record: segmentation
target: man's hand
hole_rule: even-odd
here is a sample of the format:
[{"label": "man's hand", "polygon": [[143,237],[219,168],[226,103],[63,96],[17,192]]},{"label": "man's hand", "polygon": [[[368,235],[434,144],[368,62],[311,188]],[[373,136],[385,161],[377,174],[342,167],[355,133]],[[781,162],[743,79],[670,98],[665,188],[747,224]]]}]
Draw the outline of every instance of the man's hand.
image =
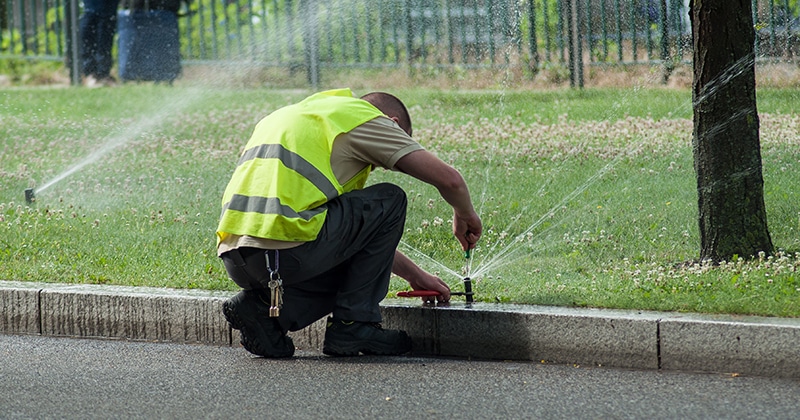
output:
[{"label": "man's hand", "polygon": [[453,231],[454,235],[461,244],[462,250],[466,251],[475,247],[482,234],[482,223],[480,217],[474,211],[464,216],[460,216],[458,213],[454,213],[453,222]]},{"label": "man's hand", "polygon": [[438,302],[441,303],[448,303],[450,299],[450,289],[448,285],[437,276],[421,270],[421,273],[414,279],[408,279],[409,283],[414,290],[430,290],[439,292],[440,296],[430,296],[422,297],[423,302],[430,303]]},{"label": "man's hand", "polygon": [[411,286],[415,290],[430,290],[440,292],[439,296],[422,297],[423,301],[429,303],[439,302],[446,303],[450,301],[450,289],[448,285],[437,276],[429,273],[423,270],[407,257],[399,251],[396,251],[392,269],[393,273],[405,279]]}]

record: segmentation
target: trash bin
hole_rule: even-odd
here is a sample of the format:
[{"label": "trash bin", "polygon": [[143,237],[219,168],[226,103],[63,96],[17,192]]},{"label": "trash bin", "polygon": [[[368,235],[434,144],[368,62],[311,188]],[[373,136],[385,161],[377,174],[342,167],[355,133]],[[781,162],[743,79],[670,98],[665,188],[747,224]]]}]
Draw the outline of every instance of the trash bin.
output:
[{"label": "trash bin", "polygon": [[[163,1],[139,1],[128,2],[128,8],[119,11],[117,20],[118,38],[118,71],[121,81],[165,81],[171,83],[179,76],[182,70],[180,55],[180,42],[177,11],[180,3],[169,0]],[[178,7],[174,7],[173,3],[177,3]]]}]

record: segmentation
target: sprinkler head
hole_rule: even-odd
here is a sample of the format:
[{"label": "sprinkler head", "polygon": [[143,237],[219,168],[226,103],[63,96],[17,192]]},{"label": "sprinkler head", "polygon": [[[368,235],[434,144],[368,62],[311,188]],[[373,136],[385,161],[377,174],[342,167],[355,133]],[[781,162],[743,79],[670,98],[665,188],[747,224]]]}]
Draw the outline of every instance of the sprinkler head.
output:
[{"label": "sprinkler head", "polygon": [[474,294],[472,290],[472,282],[470,277],[466,277],[463,279],[464,287],[464,293],[466,300],[467,303],[473,303],[474,301]]},{"label": "sprinkler head", "polygon": [[34,190],[33,188],[28,188],[24,190],[25,195],[25,199],[26,203],[31,204],[35,201],[35,197]]}]

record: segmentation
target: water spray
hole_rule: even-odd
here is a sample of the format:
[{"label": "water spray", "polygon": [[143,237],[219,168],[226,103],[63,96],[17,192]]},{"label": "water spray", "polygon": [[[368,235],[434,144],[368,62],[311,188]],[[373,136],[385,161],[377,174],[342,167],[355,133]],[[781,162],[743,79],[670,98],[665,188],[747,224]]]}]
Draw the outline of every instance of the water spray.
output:
[{"label": "water spray", "polygon": [[35,192],[33,188],[28,188],[24,190],[25,198],[25,200],[27,204],[32,204],[35,200]]},{"label": "water spray", "polygon": [[[169,116],[177,113],[196,101],[202,93],[200,90],[190,90],[187,94],[177,98],[171,98],[160,104],[152,105],[153,113],[149,115],[142,115],[138,120],[106,139],[105,143],[96,148],[88,155],[52,179],[39,186],[36,191],[41,193],[50,187],[102,158],[119,147],[124,145],[136,137],[159,126]],[[28,191],[30,191],[31,203],[34,199],[33,189],[27,189],[26,194],[26,201],[28,197]]]}]

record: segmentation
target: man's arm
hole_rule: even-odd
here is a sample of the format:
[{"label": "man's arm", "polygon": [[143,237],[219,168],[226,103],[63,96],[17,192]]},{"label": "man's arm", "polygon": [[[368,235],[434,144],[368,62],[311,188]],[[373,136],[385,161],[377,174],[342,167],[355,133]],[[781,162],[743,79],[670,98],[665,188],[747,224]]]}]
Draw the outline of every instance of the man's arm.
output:
[{"label": "man's arm", "polygon": [[466,183],[458,171],[426,150],[419,150],[410,153],[398,160],[395,167],[405,173],[436,187],[443,198],[452,206],[454,211],[453,232],[464,250],[473,248],[482,234],[482,222],[474,209]]},{"label": "man's arm", "polygon": [[[458,171],[431,153],[425,150],[418,150],[405,155],[395,164],[395,168],[420,180],[436,187],[443,198],[452,206],[454,211],[453,226],[453,231],[463,250],[472,249],[482,234],[482,222],[474,209],[466,183]],[[442,295],[435,299],[441,302],[448,302],[450,298],[450,289],[440,278],[424,271],[402,253],[397,250],[393,266],[393,273],[407,280],[414,290],[438,290]],[[433,302],[433,298],[422,298],[429,302]]]}]

